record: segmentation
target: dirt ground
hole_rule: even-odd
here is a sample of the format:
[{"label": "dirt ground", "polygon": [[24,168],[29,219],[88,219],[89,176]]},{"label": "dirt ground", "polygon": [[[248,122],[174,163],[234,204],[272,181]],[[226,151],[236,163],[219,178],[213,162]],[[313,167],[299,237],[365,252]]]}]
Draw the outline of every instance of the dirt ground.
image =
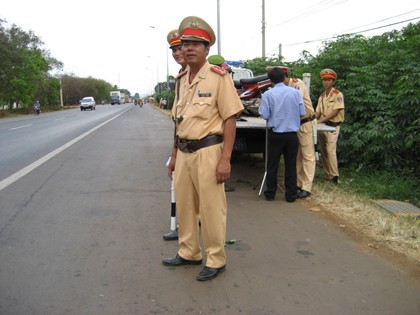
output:
[{"label": "dirt ground", "polygon": [[[338,208],[345,209],[347,206],[342,202],[336,200],[333,208],[323,200],[325,196],[321,193],[320,197],[311,196],[311,197],[301,201],[309,211],[320,211],[325,217],[336,225],[341,227],[344,232],[352,237],[362,249],[368,251],[394,265],[408,274],[420,284],[420,254],[418,237],[417,236],[413,245],[412,241],[408,242],[404,241],[403,235],[393,242],[389,241],[389,237],[383,233],[379,232],[382,228],[379,223],[376,227],[371,222],[363,224],[359,224],[361,220],[357,217],[350,214],[344,216],[333,209]],[[379,212],[377,220],[381,221],[380,217],[384,215]],[[403,233],[412,233],[409,231],[403,231]],[[314,187],[316,192],[319,188]],[[419,227],[414,227],[417,231]],[[344,199],[336,198],[340,200]]]},{"label": "dirt ground", "polygon": [[[313,185],[312,194],[308,199],[298,200],[310,211],[319,212],[353,238],[361,248],[382,258],[386,261],[398,267],[412,276],[420,283],[420,224],[410,221],[396,218],[391,215],[368,199],[358,196],[346,191],[339,185],[315,179]],[[264,164],[261,154],[253,154],[246,156],[233,156],[234,170],[238,164],[246,164],[263,172]],[[284,182],[282,162],[279,168],[278,182],[282,187]],[[319,164],[316,172],[322,172]]]}]

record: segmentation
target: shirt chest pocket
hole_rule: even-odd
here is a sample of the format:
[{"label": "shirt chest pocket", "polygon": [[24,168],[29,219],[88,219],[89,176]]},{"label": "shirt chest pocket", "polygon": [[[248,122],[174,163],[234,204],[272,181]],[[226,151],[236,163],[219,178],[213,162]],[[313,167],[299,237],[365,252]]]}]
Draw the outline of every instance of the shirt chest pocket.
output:
[{"label": "shirt chest pocket", "polygon": [[191,107],[191,115],[194,117],[198,118],[207,119],[211,117],[213,109],[214,109],[213,102],[213,98],[211,97],[197,97],[192,100]]},{"label": "shirt chest pocket", "polygon": [[327,102],[328,113],[329,111],[330,113],[333,109],[335,104],[335,100],[333,99],[329,99]]}]

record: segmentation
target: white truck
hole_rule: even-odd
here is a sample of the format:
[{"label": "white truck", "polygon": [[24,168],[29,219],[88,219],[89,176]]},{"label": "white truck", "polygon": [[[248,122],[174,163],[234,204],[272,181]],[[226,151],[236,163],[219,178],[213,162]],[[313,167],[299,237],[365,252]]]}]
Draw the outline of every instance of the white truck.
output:
[{"label": "white truck", "polygon": [[115,105],[116,104],[120,105],[121,103],[121,92],[119,91],[111,91],[110,93],[111,101],[111,105]]},{"label": "white truck", "polygon": [[121,104],[125,104],[127,101],[125,93],[120,93],[120,100]]}]

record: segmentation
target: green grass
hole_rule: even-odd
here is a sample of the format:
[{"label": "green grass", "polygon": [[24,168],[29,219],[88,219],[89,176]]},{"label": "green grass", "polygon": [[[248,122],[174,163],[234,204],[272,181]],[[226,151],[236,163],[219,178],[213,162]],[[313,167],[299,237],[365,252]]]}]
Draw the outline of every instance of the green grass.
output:
[{"label": "green grass", "polygon": [[[420,208],[420,180],[412,173],[408,171],[393,172],[391,171],[382,171],[363,169],[357,170],[349,168],[340,168],[340,185],[342,189],[348,189],[358,194],[364,195],[370,199],[390,199],[410,203]],[[322,175],[322,168],[320,168],[317,173]]]}]

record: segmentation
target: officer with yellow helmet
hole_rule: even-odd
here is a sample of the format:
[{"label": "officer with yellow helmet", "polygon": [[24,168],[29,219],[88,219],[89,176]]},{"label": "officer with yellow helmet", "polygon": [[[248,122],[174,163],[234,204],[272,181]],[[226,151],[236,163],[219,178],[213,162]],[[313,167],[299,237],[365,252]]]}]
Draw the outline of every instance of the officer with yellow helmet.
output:
[{"label": "officer with yellow helmet", "polygon": [[323,168],[326,179],[336,184],[338,184],[339,175],[336,151],[336,146],[340,131],[340,125],[344,120],[344,98],[342,93],[333,87],[337,79],[337,73],[331,69],[325,69],[320,72],[323,85],[326,91],[319,96],[316,112],[316,118],[319,118],[319,123],[324,123],[329,126],[335,127],[335,131],[331,132],[320,132],[318,137]]},{"label": "officer with yellow helmet", "polygon": [[224,184],[230,178],[231,166],[230,162],[236,133],[236,117],[243,109],[232,80],[225,70],[219,66],[212,65],[206,60],[210,50],[216,39],[214,31],[208,23],[199,17],[190,16],[183,19],[178,29],[181,35],[182,49],[183,55],[188,65],[187,72],[180,77],[179,97],[172,110],[172,115],[176,122],[176,139],[171,159],[175,161],[174,185],[177,198],[179,225],[179,250],[175,257],[163,259],[162,263],[167,266],[201,265],[203,256],[199,240],[199,217],[201,224],[201,236],[207,258],[205,266],[197,276],[197,280],[202,281],[213,279],[226,269],[226,256],[225,250],[227,205]]},{"label": "officer with yellow helmet", "polygon": [[[169,49],[171,49],[173,58],[181,67],[181,68],[177,77],[175,77],[176,82],[175,87],[175,96],[174,103],[176,103],[178,97],[177,93],[179,85],[178,78],[181,74],[186,69],[187,65],[183,57],[181,43],[180,35],[178,29],[172,29],[167,35],[167,41],[169,45]],[[178,227],[175,229],[163,234],[163,239],[167,241],[174,240],[178,240]],[[168,175],[171,180],[173,180],[172,176],[174,169],[175,161],[171,160],[168,166]],[[171,212],[173,211],[171,208]]]}]

